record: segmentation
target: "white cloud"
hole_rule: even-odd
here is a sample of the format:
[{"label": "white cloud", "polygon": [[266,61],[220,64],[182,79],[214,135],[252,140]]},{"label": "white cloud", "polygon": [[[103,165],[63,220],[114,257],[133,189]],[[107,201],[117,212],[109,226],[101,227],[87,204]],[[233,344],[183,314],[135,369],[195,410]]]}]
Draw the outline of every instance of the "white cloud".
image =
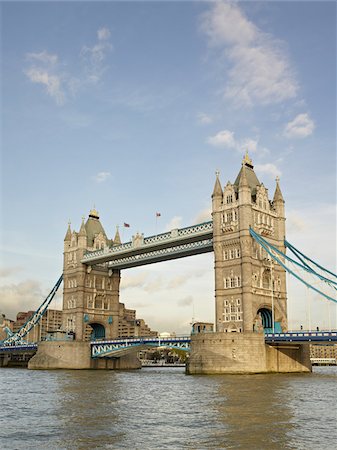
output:
[{"label": "white cloud", "polygon": [[110,38],[111,34],[108,28],[104,27],[103,27],[99,29],[98,28],[97,34],[98,40],[106,40]]},{"label": "white cloud", "polygon": [[207,125],[212,123],[213,122],[213,118],[211,116],[204,113],[198,113],[197,118],[198,123],[202,125]]},{"label": "white cloud", "polygon": [[234,133],[228,130],[224,130],[219,132],[214,136],[212,136],[207,139],[207,143],[215,147],[222,148],[235,148],[236,145],[234,137]]},{"label": "white cloud", "polygon": [[45,50],[39,53],[27,53],[26,55],[26,59],[32,61],[38,61],[44,63],[53,65],[57,64],[58,60],[58,55],[54,54],[50,54]]},{"label": "white cloud", "polygon": [[50,73],[47,69],[33,67],[25,71],[25,73],[30,80],[34,83],[41,84],[45,87],[47,93],[55,100],[58,105],[63,105],[65,101],[65,94],[62,88],[62,82],[61,77],[55,74]]},{"label": "white cloud", "polygon": [[211,212],[212,214],[211,207],[208,207],[198,213],[195,218],[194,217],[193,223],[197,223],[195,224],[206,222],[211,220],[212,219]]},{"label": "white cloud", "polygon": [[[26,54],[26,59],[29,63],[29,67],[23,71],[31,82],[44,86],[46,92],[50,97],[54,99],[57,105],[64,105],[69,96],[73,96],[82,88],[89,84],[95,84],[99,82],[106,68],[105,61],[107,54],[113,48],[109,40],[111,35],[108,28],[103,27],[97,30],[97,42],[92,46],[83,46],[80,54],[83,64],[83,71],[77,76],[72,75],[70,71],[65,71],[65,67],[69,66],[60,60],[58,55],[52,54],[45,50],[38,53],[30,52]],[[79,66],[78,61],[74,61],[77,67]]]},{"label": "white cloud", "polygon": [[307,113],[303,113],[298,115],[290,122],[286,125],[284,131],[284,135],[289,138],[304,138],[312,134],[314,130],[315,126],[314,122]]},{"label": "white cloud", "polygon": [[189,306],[193,304],[193,297],[190,295],[189,295],[177,301],[177,305],[181,307],[184,307]]},{"label": "white cloud", "polygon": [[166,226],[165,229],[169,231],[173,229],[180,228],[181,228],[182,218],[181,216],[174,216]]},{"label": "white cloud", "polygon": [[263,32],[247,18],[235,2],[217,2],[212,5],[211,9],[202,16],[201,29],[207,36],[211,46],[219,48],[224,54],[226,63],[230,63],[231,67],[227,73],[227,80],[224,90],[224,97],[233,100],[236,105],[251,106],[255,104],[265,104],[278,103],[288,99],[293,98],[297,95],[298,85],[288,59],[281,42],[277,41],[269,34]]},{"label": "white cloud", "polygon": [[9,277],[14,274],[15,274],[19,271],[22,270],[22,267],[19,267],[15,266],[17,267],[12,267],[0,268],[0,278],[4,278]]},{"label": "white cloud", "polygon": [[38,281],[34,280],[28,280],[15,284],[8,284],[0,287],[1,308],[3,313],[9,318],[15,319],[18,312],[36,309],[42,302],[44,298],[41,287]]},{"label": "white cloud", "polygon": [[287,215],[287,231],[291,233],[294,232],[302,232],[308,229],[308,225],[306,221],[299,211],[289,211]]},{"label": "white cloud", "polygon": [[206,142],[214,147],[226,149],[231,149],[243,154],[247,151],[250,153],[254,153],[258,152],[261,156],[270,153],[268,149],[259,145],[259,140],[256,138],[247,138],[236,140],[234,136],[234,132],[228,130],[224,130],[219,132],[215,135],[207,138]]},{"label": "white cloud", "polygon": [[84,69],[86,74],[86,80],[91,83],[95,84],[100,81],[101,78],[105,69],[104,61],[108,52],[112,50],[112,45],[109,40],[111,33],[107,28],[102,28],[97,31],[98,41],[91,47],[83,46],[80,54],[84,65]]},{"label": "white cloud", "polygon": [[92,177],[95,182],[100,183],[105,182],[111,175],[111,173],[107,172],[98,172],[97,174]]},{"label": "white cloud", "polygon": [[265,163],[267,164],[257,164],[255,165],[255,169],[258,174],[267,175],[271,176],[275,178],[279,176],[281,176],[281,172],[277,167],[275,164],[269,163]]}]

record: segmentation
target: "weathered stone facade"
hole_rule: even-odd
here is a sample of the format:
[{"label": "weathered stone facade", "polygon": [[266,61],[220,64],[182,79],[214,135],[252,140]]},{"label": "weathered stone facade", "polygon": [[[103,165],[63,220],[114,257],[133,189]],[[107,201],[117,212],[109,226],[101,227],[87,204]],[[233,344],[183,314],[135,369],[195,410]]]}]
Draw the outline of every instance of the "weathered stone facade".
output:
[{"label": "weathered stone facade", "polygon": [[88,267],[80,262],[85,252],[89,250],[102,249],[115,243],[120,243],[118,231],[114,241],[108,239],[100,222],[97,210],[91,210],[87,221],[82,220],[82,224],[78,233],[71,230],[69,225],[64,241],[64,266],[63,270],[64,280],[63,303],[63,330],[75,333],[75,340],[79,341],[88,340],[94,331],[96,338],[104,337],[113,338],[118,336],[119,296],[120,272],[111,270],[103,266]]},{"label": "weathered stone facade", "polygon": [[285,222],[284,202],[277,179],[273,201],[268,198],[268,190],[258,179],[254,171],[252,163],[247,154],[243,160],[241,169],[234,183],[228,182],[223,190],[217,173],[212,199],[213,232],[215,267],[216,332],[234,332],[261,331],[262,328],[273,328],[272,322],[274,317],[274,325],[279,331],[287,328],[286,291],[286,277],[285,270],[279,265],[272,262],[265,251],[252,238],[249,231],[250,227],[284,252]]}]

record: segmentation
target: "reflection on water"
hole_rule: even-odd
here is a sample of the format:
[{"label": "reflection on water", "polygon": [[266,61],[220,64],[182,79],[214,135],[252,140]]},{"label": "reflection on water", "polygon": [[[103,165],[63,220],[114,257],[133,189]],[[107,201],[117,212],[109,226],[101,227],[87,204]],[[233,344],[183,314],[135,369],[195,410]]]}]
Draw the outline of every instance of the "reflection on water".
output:
[{"label": "reflection on water", "polygon": [[315,368],[314,374],[266,375],[185,376],[183,368],[147,368],[140,371],[121,372],[107,371],[30,371],[23,369],[0,369],[1,402],[0,431],[0,449],[23,449],[192,449],[308,449],[331,450],[336,448],[337,436],[336,427],[337,367]]}]

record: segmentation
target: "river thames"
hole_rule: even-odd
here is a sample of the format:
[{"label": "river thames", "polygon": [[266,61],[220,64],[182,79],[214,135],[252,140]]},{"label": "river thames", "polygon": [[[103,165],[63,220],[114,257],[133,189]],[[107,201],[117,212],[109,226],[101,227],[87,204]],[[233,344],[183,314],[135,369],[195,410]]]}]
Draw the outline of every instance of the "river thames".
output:
[{"label": "river thames", "polygon": [[301,374],[186,376],[183,368],[152,368],[133,371],[29,371],[25,369],[0,369],[1,394],[0,445],[1,450],[26,449],[126,449],[130,450],[163,449],[304,449],[331,450],[336,448],[337,438],[337,367],[315,367],[313,374]]}]

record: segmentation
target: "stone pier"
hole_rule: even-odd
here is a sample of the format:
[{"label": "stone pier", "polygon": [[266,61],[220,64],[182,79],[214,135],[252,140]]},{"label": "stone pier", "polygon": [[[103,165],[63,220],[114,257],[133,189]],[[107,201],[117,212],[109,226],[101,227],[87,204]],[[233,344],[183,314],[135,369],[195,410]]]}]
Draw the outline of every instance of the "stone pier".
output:
[{"label": "stone pier", "polygon": [[92,359],[90,351],[90,342],[80,342],[74,341],[70,342],[64,341],[56,341],[46,342],[39,342],[37,354],[31,358],[28,364],[28,369],[112,369],[119,370],[138,369],[142,366],[136,355],[128,355],[118,358],[102,358]]},{"label": "stone pier", "polygon": [[192,336],[191,341],[191,354],[186,367],[186,373],[191,374],[241,374],[268,373],[311,372],[311,364],[310,359],[309,344],[293,344],[267,345],[264,341],[264,337],[262,333],[247,332],[243,333],[230,333],[217,332],[213,333],[202,333]]}]

